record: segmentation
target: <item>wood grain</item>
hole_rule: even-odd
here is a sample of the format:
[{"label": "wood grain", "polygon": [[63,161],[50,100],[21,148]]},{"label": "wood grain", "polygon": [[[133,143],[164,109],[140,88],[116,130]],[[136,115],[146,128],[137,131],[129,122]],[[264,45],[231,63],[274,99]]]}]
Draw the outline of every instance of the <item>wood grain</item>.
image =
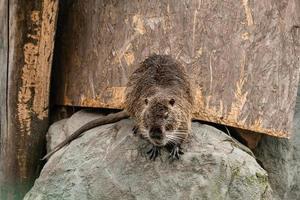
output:
[{"label": "wood grain", "polygon": [[[43,153],[45,136],[48,126],[48,110],[49,88],[52,59],[58,2],[57,0],[28,1],[22,0],[10,0],[8,5],[8,1],[1,1],[1,6],[7,6],[6,15],[9,10],[9,47],[7,65],[4,64],[0,74],[7,80],[1,80],[1,94],[4,94],[1,99],[1,131],[0,181],[1,192],[0,199],[22,199],[23,195],[28,191],[39,172],[40,164],[40,159]],[[1,32],[1,37],[5,37],[5,33]]]},{"label": "wood grain", "polygon": [[[9,7],[8,0],[0,0],[0,28],[1,26],[0,33],[0,106],[0,162],[0,199],[4,199],[4,192],[2,192],[6,189],[4,184],[5,180],[6,169],[3,164],[6,158],[10,155],[9,148],[10,143],[6,142],[7,135],[7,104],[6,100],[7,96],[7,79],[8,57],[8,9]],[[10,161],[6,165],[10,166]]]},{"label": "wood grain", "polygon": [[64,13],[60,19],[60,31],[55,59],[54,88],[56,98],[55,102],[60,105],[117,108],[123,108],[124,89],[130,75],[140,62],[152,53],[165,54],[170,54],[186,66],[191,77],[195,82],[197,104],[194,109],[194,118],[214,122],[280,137],[288,137],[291,129],[299,74],[299,63],[297,51],[299,37],[298,30],[299,24],[297,20],[299,9],[299,1],[282,1],[268,0],[262,1],[244,0],[238,1],[234,0],[224,1],[220,0],[206,1],[191,0],[173,1],[140,1],[136,0],[128,1],[107,0],[95,1],[63,1],[67,5],[62,9]]}]

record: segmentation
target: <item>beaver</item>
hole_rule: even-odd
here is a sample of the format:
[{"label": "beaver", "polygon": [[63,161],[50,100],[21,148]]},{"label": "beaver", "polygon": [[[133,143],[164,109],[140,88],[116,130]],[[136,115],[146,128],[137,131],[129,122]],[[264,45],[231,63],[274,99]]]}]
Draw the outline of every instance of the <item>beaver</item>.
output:
[{"label": "beaver", "polygon": [[170,152],[170,158],[175,159],[179,159],[179,155],[183,153],[180,146],[187,138],[190,132],[191,126],[192,109],[194,102],[194,97],[190,79],[186,72],[185,68],[178,62],[169,55],[158,55],[154,54],[145,59],[135,71],[133,72],[128,81],[125,93],[125,109],[118,113],[110,114],[106,117],[93,120],[84,125],[67,138],[61,143],[54,148],[54,150],[47,154],[43,159],[50,157],[51,155],[86,131],[97,126],[115,122],[128,117],[133,118],[136,123],[133,132],[148,140],[152,144],[152,148],[147,152],[150,156],[150,160],[154,160],[160,153],[161,147],[166,147]]}]

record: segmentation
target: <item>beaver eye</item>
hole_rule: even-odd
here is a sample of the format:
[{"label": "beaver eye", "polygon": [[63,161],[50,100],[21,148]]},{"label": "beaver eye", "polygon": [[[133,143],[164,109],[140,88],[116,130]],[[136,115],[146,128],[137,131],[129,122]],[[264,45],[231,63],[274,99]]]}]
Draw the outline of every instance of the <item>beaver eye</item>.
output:
[{"label": "beaver eye", "polygon": [[167,124],[165,128],[166,130],[167,131],[171,131],[172,129],[172,127],[169,123],[168,126]]},{"label": "beaver eye", "polygon": [[172,104],[172,107],[175,103],[175,100],[173,99],[172,98],[169,102],[171,106]]},{"label": "beaver eye", "polygon": [[148,99],[145,99],[145,103],[147,106],[148,102]]}]

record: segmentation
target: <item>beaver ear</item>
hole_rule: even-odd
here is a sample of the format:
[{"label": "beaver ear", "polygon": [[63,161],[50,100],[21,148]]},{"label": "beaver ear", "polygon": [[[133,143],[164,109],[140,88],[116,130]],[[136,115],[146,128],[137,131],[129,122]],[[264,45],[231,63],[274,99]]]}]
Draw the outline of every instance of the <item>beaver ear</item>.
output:
[{"label": "beaver ear", "polygon": [[144,100],[146,105],[148,104],[148,99],[147,98]]},{"label": "beaver ear", "polygon": [[173,98],[169,101],[170,105],[174,106],[173,105],[175,104],[175,100]]}]

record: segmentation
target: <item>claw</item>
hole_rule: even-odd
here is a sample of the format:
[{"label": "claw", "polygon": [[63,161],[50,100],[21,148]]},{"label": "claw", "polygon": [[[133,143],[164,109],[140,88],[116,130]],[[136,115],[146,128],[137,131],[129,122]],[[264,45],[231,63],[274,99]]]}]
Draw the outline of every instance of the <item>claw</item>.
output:
[{"label": "claw", "polygon": [[134,135],[136,135],[137,134],[139,129],[138,126],[135,125],[132,130]]},{"label": "claw", "polygon": [[161,155],[160,151],[160,147],[155,146],[153,145],[151,149],[147,152],[148,156],[150,153],[150,160],[154,160],[155,162],[156,157],[159,155]]},{"label": "claw", "polygon": [[178,159],[180,158],[180,155],[184,154],[183,151],[182,151],[180,146],[176,145],[174,145],[169,156],[170,159],[174,160],[175,158]]}]

